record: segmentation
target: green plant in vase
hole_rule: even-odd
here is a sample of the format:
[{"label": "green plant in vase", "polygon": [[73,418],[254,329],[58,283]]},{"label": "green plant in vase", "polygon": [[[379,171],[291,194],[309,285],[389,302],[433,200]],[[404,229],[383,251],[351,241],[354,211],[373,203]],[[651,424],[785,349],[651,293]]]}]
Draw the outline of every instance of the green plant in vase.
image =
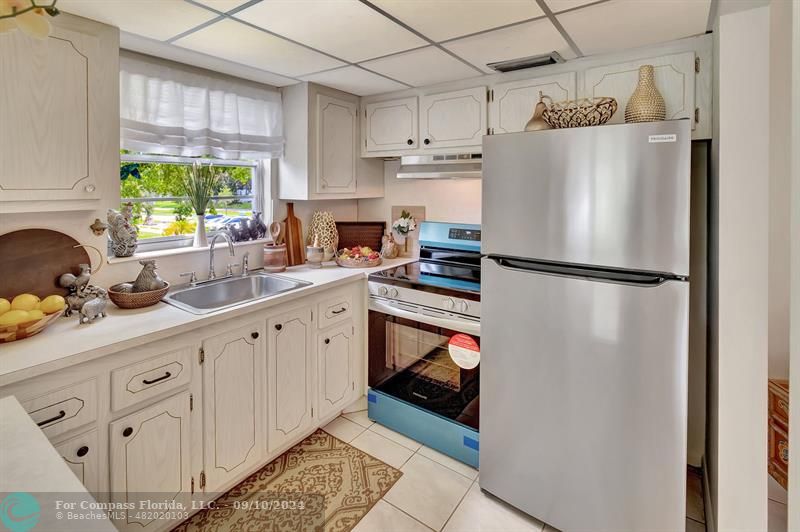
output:
[{"label": "green plant in vase", "polygon": [[197,223],[195,232],[194,247],[204,247],[208,245],[205,227],[205,214],[215,190],[218,186],[219,182],[219,175],[216,169],[210,164],[205,166],[198,162],[194,162],[189,172],[184,176],[182,184],[184,193],[188,198],[189,203],[193,209],[197,217]]}]

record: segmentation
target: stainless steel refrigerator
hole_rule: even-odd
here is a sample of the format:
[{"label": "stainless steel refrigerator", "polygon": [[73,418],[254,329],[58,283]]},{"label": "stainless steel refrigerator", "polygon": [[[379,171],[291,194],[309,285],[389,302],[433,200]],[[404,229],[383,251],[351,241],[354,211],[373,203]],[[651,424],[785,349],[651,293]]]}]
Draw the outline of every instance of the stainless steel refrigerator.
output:
[{"label": "stainless steel refrigerator", "polygon": [[485,136],[483,141],[482,268],[480,487],[533,516],[564,531],[677,531],[685,528],[689,282],[690,160],[690,124],[688,120],[642,123]]}]

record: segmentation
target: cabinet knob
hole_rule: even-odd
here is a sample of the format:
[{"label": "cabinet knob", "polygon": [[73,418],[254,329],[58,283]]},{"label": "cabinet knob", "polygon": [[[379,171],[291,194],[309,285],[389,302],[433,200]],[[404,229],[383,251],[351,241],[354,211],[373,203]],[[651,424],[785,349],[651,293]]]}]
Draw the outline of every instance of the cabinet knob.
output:
[{"label": "cabinet knob", "polygon": [[259,338],[259,334],[258,332],[254,332],[252,333],[251,334],[251,338],[255,339]]},{"label": "cabinet knob", "polygon": [[425,145],[429,145],[431,142],[432,141],[428,138],[425,138],[427,139],[423,139],[425,140],[423,141]]},{"label": "cabinet knob", "polygon": [[413,139],[408,139],[407,142],[408,146],[413,145]]},{"label": "cabinet knob", "polygon": [[330,342],[330,338],[326,338],[324,341],[325,344],[329,344]]},{"label": "cabinet knob", "polygon": [[77,453],[76,453],[78,457],[82,457],[89,453],[89,449],[87,446],[83,446],[78,449]]},{"label": "cabinet knob", "polygon": [[133,429],[130,427],[126,427],[123,431],[123,435],[124,437],[128,437],[133,433]]},{"label": "cabinet knob", "polygon": [[84,186],[84,189],[87,193],[91,193],[95,192],[96,188],[96,186],[92,184]]},{"label": "cabinet knob", "polygon": [[280,331],[282,329],[282,325],[280,324],[276,324],[275,327],[276,330]]}]

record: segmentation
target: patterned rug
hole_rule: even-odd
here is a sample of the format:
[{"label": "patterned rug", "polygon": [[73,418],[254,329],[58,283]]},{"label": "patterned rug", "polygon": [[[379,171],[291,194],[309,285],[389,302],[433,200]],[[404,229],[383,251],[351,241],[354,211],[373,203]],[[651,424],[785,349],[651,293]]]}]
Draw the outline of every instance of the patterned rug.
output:
[{"label": "patterned rug", "polygon": [[401,476],[402,472],[339,440],[320,429],[217,499],[214,508],[201,511],[173,530],[181,532],[269,531],[274,532],[349,532],[383,496]]}]

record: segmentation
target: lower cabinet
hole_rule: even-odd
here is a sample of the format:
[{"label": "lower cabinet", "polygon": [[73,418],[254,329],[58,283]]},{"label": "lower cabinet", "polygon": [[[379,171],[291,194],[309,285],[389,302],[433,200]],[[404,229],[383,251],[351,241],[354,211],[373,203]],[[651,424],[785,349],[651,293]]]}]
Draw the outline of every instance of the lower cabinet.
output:
[{"label": "lower cabinet", "polygon": [[203,377],[204,457],[205,482],[202,488],[207,492],[212,492],[227,482],[234,480],[260,463],[264,456],[265,442],[264,418],[264,395],[266,375],[264,351],[264,323],[255,323],[206,339],[203,343],[203,355],[202,372]]},{"label": "lower cabinet", "polygon": [[76,476],[91,493],[97,495],[99,491],[99,460],[100,454],[98,444],[98,437],[97,430],[90,431],[57,444],[55,448]]},{"label": "lower cabinet", "polygon": [[303,307],[274,317],[268,320],[269,341],[267,350],[268,400],[268,433],[269,451],[272,452],[288,443],[312,426],[314,418],[314,399],[317,391],[314,385],[315,374],[313,361],[314,351],[311,347],[312,321],[311,307]]},{"label": "lower cabinet", "polygon": [[[163,400],[109,424],[110,476],[111,500],[117,503],[134,503],[138,508],[140,500],[165,501],[175,500],[188,508],[191,490],[190,429],[190,393],[186,391]],[[125,512],[125,517],[114,521],[116,527],[123,530],[152,530],[164,527],[164,522],[145,512],[140,513],[135,512]]]},{"label": "lower cabinet", "polygon": [[354,342],[354,327],[352,321],[347,320],[344,324],[332,327],[319,333],[318,338],[319,408],[319,418],[324,418],[348,405],[355,395],[355,372],[356,362],[353,357],[356,352]]}]

